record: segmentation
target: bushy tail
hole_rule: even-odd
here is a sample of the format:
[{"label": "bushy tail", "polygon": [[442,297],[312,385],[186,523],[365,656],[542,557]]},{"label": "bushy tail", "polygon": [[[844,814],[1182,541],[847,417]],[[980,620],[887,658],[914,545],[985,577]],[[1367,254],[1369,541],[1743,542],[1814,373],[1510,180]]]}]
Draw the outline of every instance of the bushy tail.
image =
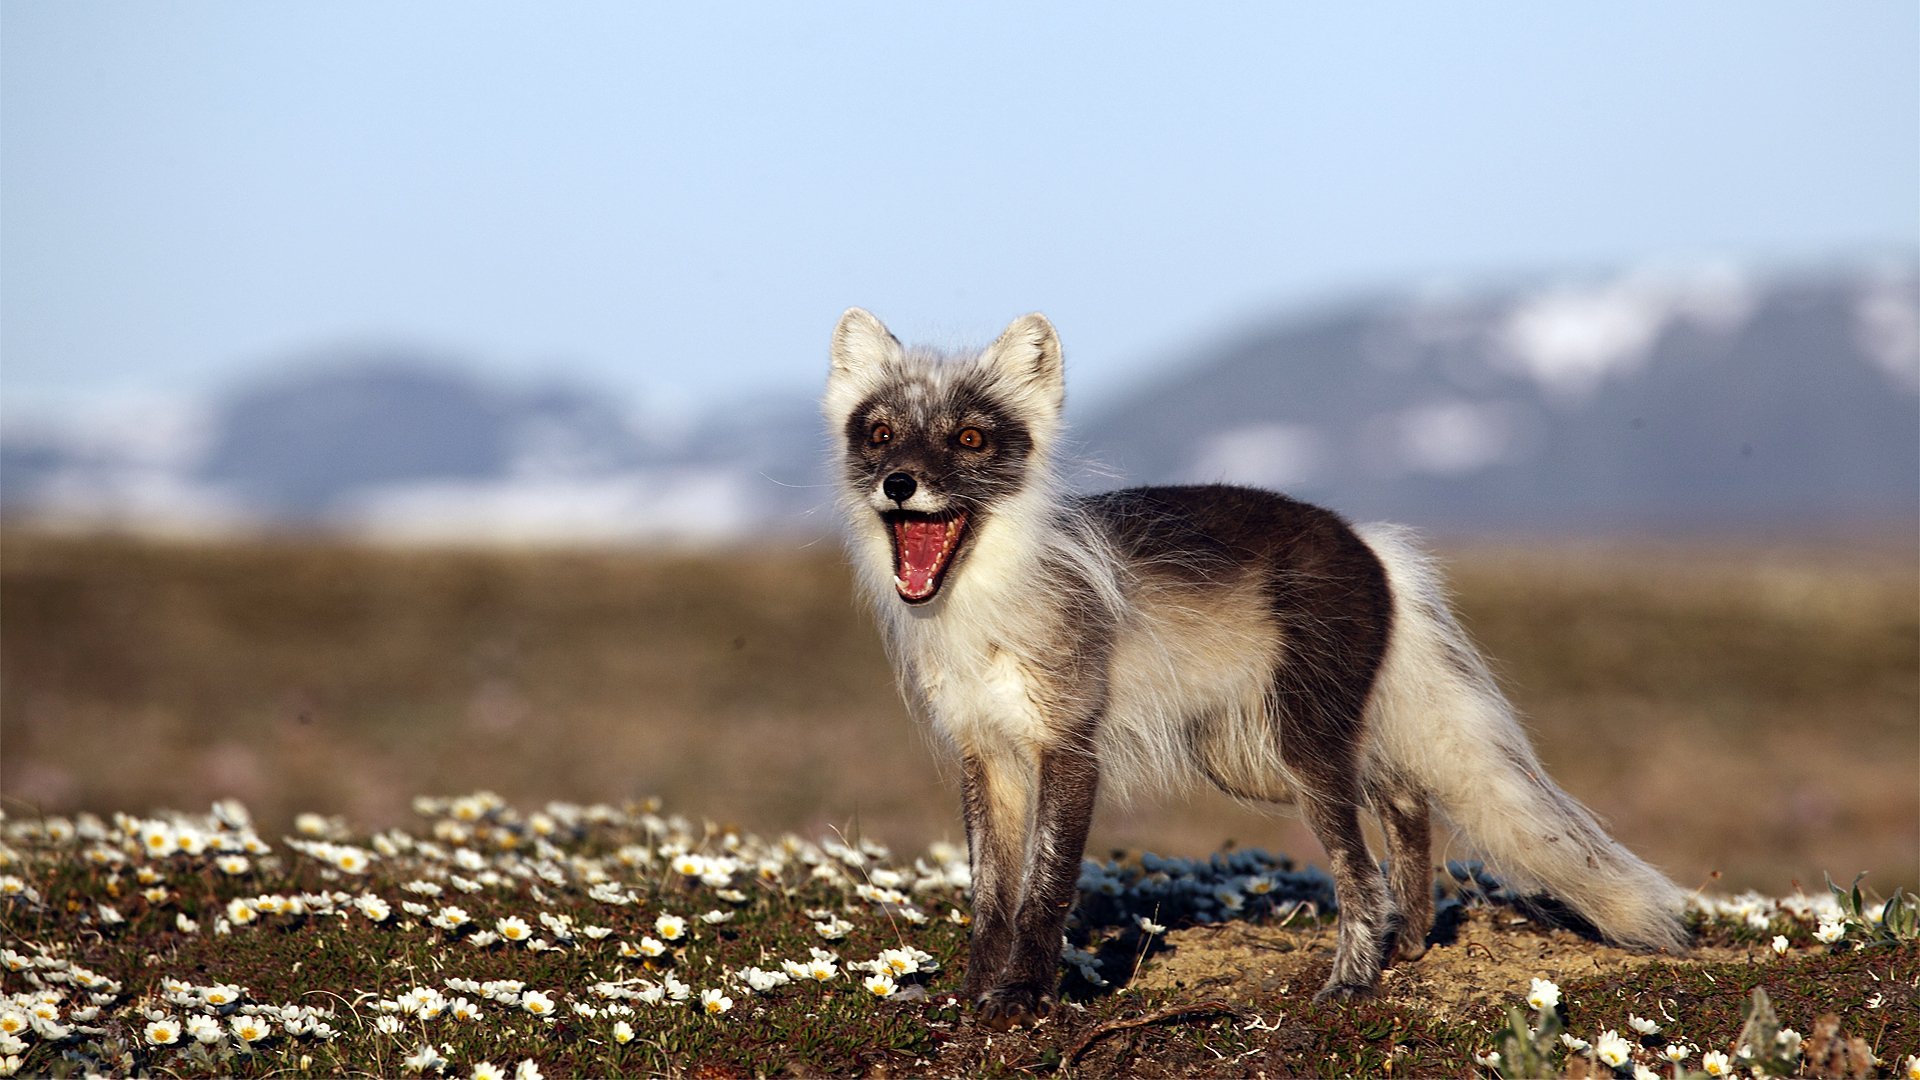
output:
[{"label": "bushy tail", "polygon": [[1635,947],[1681,949],[1685,944],[1683,891],[1608,835],[1592,813],[1561,789],[1545,773],[1522,728],[1477,650],[1454,618],[1438,569],[1409,531],[1395,526],[1373,525],[1358,530],[1386,567],[1395,600],[1394,625],[1388,651],[1368,708],[1374,761],[1426,789],[1433,803],[1509,886],[1520,892],[1543,891],[1584,918],[1612,942]]}]

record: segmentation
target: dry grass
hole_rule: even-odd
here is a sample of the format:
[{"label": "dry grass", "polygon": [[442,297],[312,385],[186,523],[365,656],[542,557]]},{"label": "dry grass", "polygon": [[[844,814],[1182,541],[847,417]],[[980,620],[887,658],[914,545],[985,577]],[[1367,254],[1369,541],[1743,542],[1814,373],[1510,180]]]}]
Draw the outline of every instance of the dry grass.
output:
[{"label": "dry grass", "polygon": [[[367,827],[405,819],[411,795],[490,788],[521,804],[663,795],[674,805],[766,831],[846,826],[906,847],[957,832],[956,794],[899,704],[879,645],[830,546],[720,554],[373,550],[309,541],[209,545],[8,532],[0,541],[0,787],[10,811],[200,807],[223,795],[239,796],[273,830],[304,809],[344,814]],[[1529,717],[1550,768],[1636,848],[1689,884],[1722,872],[1720,888],[1758,886],[1774,892],[1868,869],[1883,890],[1920,881],[1920,587],[1910,553],[1694,548],[1460,552],[1453,559],[1463,612]],[[1095,845],[1202,854],[1231,839],[1320,858],[1303,830],[1204,796],[1104,813]]]}]

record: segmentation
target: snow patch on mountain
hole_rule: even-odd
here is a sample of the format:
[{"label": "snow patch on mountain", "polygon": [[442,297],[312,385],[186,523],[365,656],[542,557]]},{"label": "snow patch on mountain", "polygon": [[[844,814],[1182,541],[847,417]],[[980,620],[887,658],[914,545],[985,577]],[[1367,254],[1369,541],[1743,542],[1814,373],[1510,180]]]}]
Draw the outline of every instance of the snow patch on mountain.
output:
[{"label": "snow patch on mountain", "polygon": [[1517,301],[1493,331],[1509,369],[1531,377],[1558,401],[1576,401],[1588,397],[1604,380],[1630,375],[1644,366],[1663,334],[1680,321],[1722,337],[1737,331],[1755,308],[1755,287],[1744,273],[1729,265],[1711,264],[1682,271],[1653,267],[1632,271],[1598,283],[1553,285]]}]

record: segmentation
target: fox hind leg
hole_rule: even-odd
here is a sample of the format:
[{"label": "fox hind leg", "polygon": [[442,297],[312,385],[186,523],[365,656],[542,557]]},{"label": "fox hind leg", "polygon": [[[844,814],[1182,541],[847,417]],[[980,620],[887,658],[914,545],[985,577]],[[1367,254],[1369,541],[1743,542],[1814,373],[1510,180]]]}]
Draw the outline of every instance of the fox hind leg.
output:
[{"label": "fox hind leg", "polygon": [[1328,854],[1339,910],[1335,955],[1329,979],[1315,997],[1316,1001],[1362,997],[1372,994],[1383,966],[1382,944],[1389,929],[1391,913],[1381,872],[1369,853],[1360,824],[1357,800],[1342,793],[1314,793],[1303,798],[1306,820]]},{"label": "fox hind leg", "polygon": [[1282,760],[1298,782],[1298,798],[1305,820],[1328,855],[1339,911],[1334,962],[1327,983],[1316,995],[1315,1001],[1370,996],[1382,970],[1393,914],[1382,872],[1369,850],[1359,819],[1364,796],[1360,765],[1363,695],[1341,694],[1342,684],[1327,679],[1305,693],[1276,695]]},{"label": "fox hind leg", "polygon": [[1368,796],[1381,822],[1387,845],[1388,885],[1395,907],[1391,959],[1413,961],[1425,954],[1434,914],[1430,811],[1427,796],[1409,781],[1394,779],[1368,782]]}]

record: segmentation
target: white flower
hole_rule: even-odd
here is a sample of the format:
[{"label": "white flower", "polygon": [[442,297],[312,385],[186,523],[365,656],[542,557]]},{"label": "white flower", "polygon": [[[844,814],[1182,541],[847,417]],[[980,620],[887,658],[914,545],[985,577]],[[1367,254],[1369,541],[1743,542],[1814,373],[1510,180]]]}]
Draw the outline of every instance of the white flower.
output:
[{"label": "white flower", "polygon": [[59,1027],[60,1011],[57,999],[49,994],[30,1004],[28,1008],[29,1019],[34,1029],[50,1039],[64,1037],[64,1031],[58,1034],[51,1033],[50,1029]]},{"label": "white flower", "polygon": [[[1732,1066],[1729,1056],[1723,1052],[1717,1051],[1708,1051],[1702,1055],[1702,1068],[1709,1075],[1713,1077],[1726,1077],[1732,1075]],[[1914,1080],[1920,1080],[1920,1075],[1915,1075]]]},{"label": "white flower", "polygon": [[701,992],[701,1002],[703,1010],[709,1015],[717,1016],[726,1012],[732,1008],[733,1004],[732,999],[724,995],[718,989],[708,989]]},{"label": "white flower", "polygon": [[354,898],[353,904],[366,918],[376,923],[382,922],[389,918],[392,910],[385,900],[371,893],[364,893]]},{"label": "white flower", "polygon": [[1847,928],[1845,922],[1841,920],[1821,920],[1815,932],[1815,938],[1823,944],[1831,944],[1840,940],[1845,936]]},{"label": "white flower", "polygon": [[397,1034],[402,1030],[403,1024],[398,1015],[386,1014],[377,1018],[375,1022],[376,1029],[382,1034],[391,1036]]},{"label": "white flower", "polygon": [[826,982],[836,978],[838,973],[835,964],[831,961],[819,959],[815,959],[808,962],[805,968],[806,977],[818,982]]},{"label": "white flower", "polygon": [[1166,926],[1153,921],[1143,916],[1136,915],[1135,920],[1141,931],[1149,935],[1157,935],[1164,934],[1167,930]]},{"label": "white flower", "polygon": [[1787,952],[1789,947],[1789,939],[1783,935],[1776,935],[1772,940],[1772,950],[1778,954],[1783,954]]},{"label": "white flower", "polygon": [[617,1044],[624,1045],[632,1040],[635,1036],[634,1028],[625,1020],[615,1021],[611,1031],[611,1036]]},{"label": "white flower", "polygon": [[681,939],[685,934],[686,923],[684,919],[678,916],[669,914],[663,914],[656,919],[655,928],[661,939],[671,942]]},{"label": "white flower", "polygon": [[215,865],[221,872],[230,876],[245,874],[250,867],[250,862],[244,855],[236,854],[223,855],[215,860]]},{"label": "white flower", "polygon": [[733,918],[734,913],[712,910],[699,915],[701,921],[709,925],[716,925],[727,922]]},{"label": "white flower", "polygon": [[528,923],[516,916],[507,916],[496,921],[495,927],[501,938],[507,941],[516,943],[524,941],[531,936],[531,928]]},{"label": "white flower", "polygon": [[254,921],[258,916],[258,911],[253,904],[242,898],[235,898],[227,904],[226,917],[233,925],[245,925]]},{"label": "white flower", "polygon": [[853,928],[853,924],[836,917],[830,917],[825,921],[815,923],[815,931],[822,938],[831,941],[843,939]]},{"label": "white flower", "polygon": [[448,1002],[439,992],[429,988],[418,988],[402,999],[403,1008],[422,1020],[436,1020],[447,1008]]},{"label": "white flower", "polygon": [[1562,992],[1556,983],[1546,979],[1532,978],[1527,1002],[1533,1009],[1544,1012],[1554,1009],[1559,1003]]},{"label": "white flower", "polygon": [[521,1000],[521,1007],[526,1011],[536,1016],[544,1016],[554,1012],[555,1004],[548,995],[540,991],[526,991]]},{"label": "white flower", "polygon": [[416,1049],[414,1053],[403,1060],[403,1067],[406,1071],[420,1073],[428,1071],[440,1072],[446,1067],[447,1061],[431,1043],[424,1043]]},{"label": "white flower", "polygon": [[1587,1041],[1567,1033],[1562,1033],[1559,1040],[1572,1052],[1583,1052],[1589,1050],[1591,1046]]},{"label": "white flower", "polygon": [[1618,1068],[1631,1058],[1631,1045],[1613,1029],[1608,1029],[1599,1035],[1595,1043],[1597,1056],[1610,1067]]},{"label": "white flower", "polygon": [[1636,1063],[1633,1067],[1633,1072],[1634,1080],[1659,1080],[1659,1074],[1651,1068],[1645,1065]]},{"label": "white flower", "polygon": [[224,1030],[216,1019],[202,1014],[196,1014],[187,1019],[185,1027],[186,1033],[203,1045],[211,1045],[222,1041],[225,1036]]},{"label": "white flower", "polygon": [[204,1003],[217,1009],[236,1003],[243,994],[243,988],[236,985],[226,984],[217,984],[206,989],[201,996]]},{"label": "white flower", "polygon": [[539,922],[553,933],[556,938],[562,941],[573,941],[576,934],[576,928],[571,916],[565,915],[557,915],[550,912],[542,911],[538,913]]},{"label": "white flower", "polygon": [[624,892],[616,885],[610,882],[604,882],[593,886],[588,891],[589,897],[599,902],[617,905],[625,905],[634,901],[633,893]]},{"label": "white flower", "polygon": [[862,985],[865,990],[876,997],[883,998],[891,997],[897,990],[897,985],[893,978],[885,974],[874,974],[863,980]]},{"label": "white flower", "polygon": [[170,1017],[147,1023],[144,1030],[146,1040],[150,1045],[161,1046],[173,1045],[178,1042],[182,1032],[180,1023]]},{"label": "white flower", "polygon": [[1490,1068],[1498,1068],[1502,1059],[1499,1051],[1490,1051],[1484,1054],[1475,1054],[1474,1059],[1477,1064]]},{"label": "white flower", "polygon": [[780,972],[771,971],[750,966],[739,970],[738,975],[741,981],[754,991],[764,993],[784,984],[791,980],[789,976]]},{"label": "white flower", "polygon": [[144,850],[150,855],[162,856],[170,854],[177,849],[173,830],[165,822],[149,821],[141,829],[141,840]]},{"label": "white flower", "polygon": [[907,949],[888,949],[881,952],[876,963],[878,973],[896,976],[911,974],[917,971],[919,966],[912,951]]},{"label": "white flower", "polygon": [[1666,1059],[1675,1064],[1682,1062],[1691,1055],[1693,1047],[1675,1043],[1667,1046],[1663,1052]]},{"label": "white flower", "polygon": [[487,1061],[476,1062],[473,1067],[470,1080],[505,1080],[505,1075],[498,1067]]},{"label": "white flower", "polygon": [[667,946],[657,939],[646,935],[634,949],[638,954],[648,958],[656,958],[667,953]]},{"label": "white flower", "polygon": [[1904,1074],[1908,1080],[1920,1080],[1920,1055],[1909,1055],[1905,1062],[1905,1070]]},{"label": "white flower", "polygon": [[[258,1017],[240,1015],[232,1017],[229,1022],[230,1029],[236,1038],[245,1043],[250,1043],[266,1039],[271,1033],[270,1027]],[[381,1020],[394,1019],[396,1032],[398,1028],[398,1019],[393,1017],[382,1017]]]},{"label": "white flower", "polygon": [[1658,1023],[1649,1019],[1630,1014],[1628,1020],[1629,1026],[1636,1032],[1642,1035],[1650,1035],[1657,1034],[1661,1028]]},{"label": "white flower", "polygon": [[542,1075],[535,1061],[531,1059],[523,1059],[516,1068],[514,1074],[515,1080],[543,1080]]}]

